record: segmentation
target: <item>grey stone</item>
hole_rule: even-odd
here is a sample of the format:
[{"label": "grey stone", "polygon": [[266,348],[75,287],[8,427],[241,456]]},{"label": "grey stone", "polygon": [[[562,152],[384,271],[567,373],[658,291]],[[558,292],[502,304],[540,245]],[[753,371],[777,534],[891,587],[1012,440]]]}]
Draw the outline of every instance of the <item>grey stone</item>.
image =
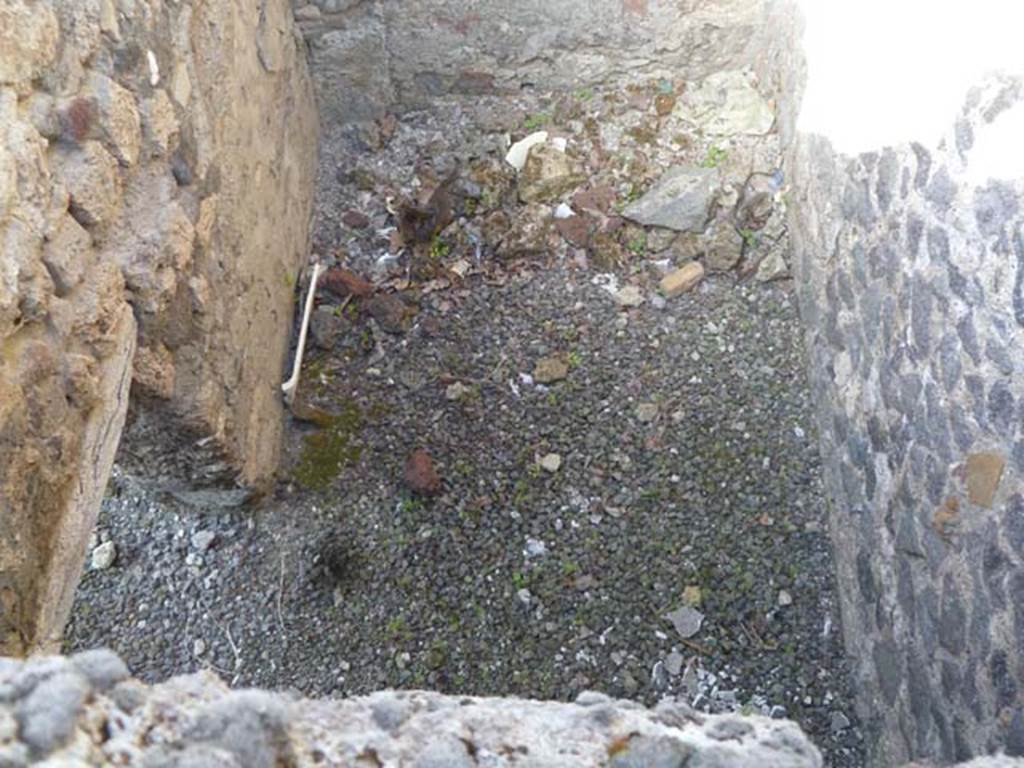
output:
[{"label": "grey stone", "polygon": [[941,646],[954,655],[962,654],[966,646],[966,613],[963,601],[952,578],[947,576],[944,584],[941,617],[939,625],[939,637]]},{"label": "grey stone", "polygon": [[926,190],[925,195],[929,202],[942,213],[948,211],[957,194],[957,187],[950,177],[948,171],[944,167],[934,174]]},{"label": "grey stone", "polygon": [[1000,649],[992,652],[989,662],[989,674],[991,683],[996,696],[996,711],[1000,711],[1014,703],[1017,695],[1017,686],[1014,680],[1014,676],[1009,666],[1007,653]]},{"label": "grey stone", "polygon": [[689,606],[682,606],[668,614],[664,617],[671,622],[676,630],[683,639],[689,639],[699,632],[704,619],[704,614],[697,610]]},{"label": "grey stone", "polygon": [[982,235],[989,237],[997,236],[1001,234],[1005,225],[1019,214],[1020,206],[1018,198],[1012,187],[1003,181],[993,180],[986,186],[975,191],[974,202],[975,217],[978,228]]},{"label": "grey stone", "polygon": [[209,550],[216,540],[217,536],[215,532],[207,530],[200,530],[191,535],[191,544],[198,552],[203,553]]},{"label": "grey stone", "polygon": [[955,128],[955,137],[957,149],[961,156],[965,155],[971,148],[974,142],[974,133],[970,122],[966,119],[962,117],[956,121]]},{"label": "grey stone", "polygon": [[96,691],[105,692],[114,686],[130,677],[130,672],[124,661],[115,653],[108,649],[97,649],[78,653],[71,657],[71,662],[75,669],[85,677]]},{"label": "grey stone", "polygon": [[287,728],[289,713],[285,702],[259,690],[234,692],[209,706],[201,712],[187,734],[190,739],[199,742],[205,742],[230,752],[247,768],[274,768],[284,756],[284,746],[288,743]]},{"label": "grey stone", "polygon": [[930,353],[933,300],[931,292],[921,280],[914,280],[912,294],[912,318],[911,322],[914,342],[915,359],[920,360],[926,359]]},{"label": "grey stone", "polygon": [[414,768],[475,768],[476,763],[469,754],[465,742],[451,735],[440,735],[430,740],[423,748],[421,753],[414,763]]},{"label": "grey stone", "polygon": [[684,662],[683,656],[676,651],[672,651],[665,659],[665,666],[669,674],[674,677],[679,675],[682,670]]},{"label": "grey stone", "polygon": [[903,678],[903,670],[898,651],[892,640],[884,639],[875,643],[872,652],[876,675],[884,700],[890,706],[896,701]]},{"label": "grey stone", "polygon": [[1014,237],[1014,248],[1017,259],[1017,269],[1012,296],[1012,304],[1015,321],[1024,328],[1024,224],[1019,224],[1016,229]]},{"label": "grey stone", "polygon": [[383,730],[392,731],[400,727],[409,717],[411,708],[408,702],[398,698],[393,694],[379,694],[371,704],[371,710],[374,722]]},{"label": "grey stone", "polygon": [[692,117],[704,133],[709,135],[734,136],[742,134],[763,135],[770,131],[775,120],[775,116],[770,104],[758,93],[746,73],[737,70],[712,73],[692,94],[693,112]]},{"label": "grey stone", "polygon": [[76,727],[77,718],[90,691],[88,682],[78,674],[62,672],[39,683],[28,696],[17,705],[15,715],[18,721],[20,738],[36,755],[46,755],[61,746],[70,738]]},{"label": "grey stone", "polygon": [[899,165],[895,152],[891,148],[887,148],[881,153],[878,169],[875,193],[883,213],[888,212],[894,193],[894,189],[898,179]]},{"label": "grey stone", "polygon": [[964,349],[975,363],[980,363],[981,359],[981,350],[976,333],[972,315],[968,314],[957,323],[957,332]]},{"label": "grey stone", "polygon": [[941,364],[943,384],[948,394],[953,394],[959,382],[962,369],[960,350],[960,345],[957,335],[952,332],[947,332],[940,343],[939,350],[939,357]]},{"label": "grey stone", "polygon": [[1024,557],[1024,495],[1014,494],[1007,503],[1004,521],[1004,528],[1008,542],[1020,556]]},{"label": "grey stone", "polygon": [[832,713],[830,720],[830,728],[835,733],[840,733],[850,727],[851,723],[848,717],[842,712],[837,711]]},{"label": "grey stone", "polygon": [[752,733],[753,729],[751,725],[741,720],[733,719],[718,720],[707,731],[709,737],[718,741],[741,740]]},{"label": "grey stone", "polygon": [[1006,755],[1009,757],[1024,757],[1024,707],[1017,707],[1014,712],[1007,729],[1006,742]]},{"label": "grey stone", "polygon": [[1015,402],[1008,385],[1003,381],[998,381],[993,384],[988,396],[988,413],[992,423],[1000,432],[1009,433],[1014,426],[1013,422]]},{"label": "grey stone", "polygon": [[915,187],[919,190],[923,190],[928,182],[932,160],[929,152],[921,143],[913,142],[911,147],[916,157],[917,163],[917,168],[915,173],[914,182]]},{"label": "grey stone", "polygon": [[709,211],[717,181],[717,173],[714,169],[683,166],[678,166],[667,171],[649,192],[622,211],[625,217],[645,226],[656,226],[683,232],[687,231],[702,232],[708,219]]}]

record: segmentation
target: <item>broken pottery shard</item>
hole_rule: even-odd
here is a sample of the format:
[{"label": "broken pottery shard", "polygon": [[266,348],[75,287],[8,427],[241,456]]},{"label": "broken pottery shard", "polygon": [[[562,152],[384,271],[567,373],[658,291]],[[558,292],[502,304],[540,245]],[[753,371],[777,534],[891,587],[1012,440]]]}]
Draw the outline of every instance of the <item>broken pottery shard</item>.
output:
[{"label": "broken pottery shard", "polygon": [[668,170],[651,190],[640,199],[626,207],[623,216],[644,226],[658,226],[682,232],[688,231],[699,232],[704,229],[717,180],[717,173],[714,169],[679,166]]},{"label": "broken pottery shard", "polygon": [[430,455],[425,451],[421,449],[412,453],[405,466],[404,479],[409,488],[416,493],[424,495],[436,495],[441,489],[441,480],[435,469]]},{"label": "broken pottery shard", "polygon": [[730,136],[739,134],[758,135],[768,134],[774,124],[775,116],[771,106],[752,85],[748,75],[741,71],[718,72],[705,79],[692,98],[694,105],[692,117],[705,134]]},{"label": "broken pottery shard", "polygon": [[548,138],[548,132],[544,131],[540,131],[529,135],[520,141],[513,144],[506,155],[505,161],[517,171],[522,171],[524,167],[531,148],[536,145],[546,142]]},{"label": "broken pottery shard", "polygon": [[341,298],[351,295],[357,297],[367,297],[374,293],[374,288],[372,284],[345,268],[337,267],[328,269],[321,279],[321,283],[325,289]]},{"label": "broken pottery shard", "polygon": [[689,606],[683,606],[665,616],[665,618],[671,622],[676,630],[683,639],[688,639],[692,637],[699,631],[705,616],[699,611]]}]

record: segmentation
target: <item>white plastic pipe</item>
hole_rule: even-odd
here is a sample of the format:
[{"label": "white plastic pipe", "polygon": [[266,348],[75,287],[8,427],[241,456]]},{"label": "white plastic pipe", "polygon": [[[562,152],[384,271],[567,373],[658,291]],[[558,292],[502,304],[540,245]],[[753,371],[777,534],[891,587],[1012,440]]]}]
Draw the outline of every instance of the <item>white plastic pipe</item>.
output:
[{"label": "white plastic pipe", "polygon": [[318,262],[314,265],[306,300],[304,309],[297,350],[291,377],[282,386],[282,392],[286,403],[291,405],[298,386],[309,324],[317,286],[318,278],[322,268]]}]

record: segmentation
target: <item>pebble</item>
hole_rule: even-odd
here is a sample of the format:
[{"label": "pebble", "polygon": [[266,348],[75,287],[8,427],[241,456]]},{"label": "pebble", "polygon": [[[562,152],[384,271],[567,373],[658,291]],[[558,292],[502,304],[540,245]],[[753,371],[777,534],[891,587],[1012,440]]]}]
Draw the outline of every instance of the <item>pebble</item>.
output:
[{"label": "pebble", "polygon": [[665,296],[671,298],[678,296],[693,289],[704,277],[704,267],[696,262],[692,262],[664,277],[661,281],[660,287]]},{"label": "pebble", "polygon": [[674,677],[680,675],[684,663],[684,659],[682,655],[675,651],[673,651],[665,658],[665,667],[670,675]]},{"label": "pebble", "polygon": [[563,462],[562,457],[556,453],[547,453],[540,461],[540,466],[546,471],[550,473],[555,473],[559,471]]},{"label": "pebble", "polygon": [[851,723],[847,716],[843,712],[836,711],[831,714],[830,723],[830,727],[832,731],[838,733],[850,727]]},{"label": "pebble", "polygon": [[201,530],[193,534],[191,538],[192,546],[201,553],[206,552],[213,544],[217,536],[213,531]]},{"label": "pebble", "polygon": [[416,493],[423,495],[434,495],[440,492],[442,483],[441,479],[434,467],[433,460],[425,450],[420,449],[413,452],[408,458],[404,471],[404,479],[407,486]]},{"label": "pebble", "polygon": [[549,384],[564,380],[568,376],[569,370],[568,364],[561,358],[552,356],[543,358],[537,361],[533,374],[534,381],[541,384]]},{"label": "pebble", "polygon": [[625,286],[618,291],[615,295],[615,299],[619,306],[626,308],[632,308],[641,306],[644,302],[644,296],[638,287],[634,286]]},{"label": "pebble", "polygon": [[445,394],[447,400],[453,402],[461,399],[471,392],[471,388],[460,382],[455,382],[447,387]]},{"label": "pebble", "polygon": [[683,592],[683,600],[686,605],[693,607],[695,607],[701,603],[702,597],[701,588],[696,585],[688,585]]},{"label": "pebble", "polygon": [[525,547],[525,553],[527,558],[531,558],[542,557],[548,554],[548,548],[542,541],[527,537]]},{"label": "pebble", "polygon": [[522,588],[517,591],[516,595],[518,600],[525,606],[529,607],[532,601],[532,594],[527,588]]},{"label": "pebble", "polygon": [[91,567],[95,570],[105,570],[111,567],[115,562],[117,555],[115,544],[110,540],[99,545],[92,551],[91,558]]},{"label": "pebble", "polygon": [[657,661],[652,668],[651,677],[652,685],[657,689],[662,689],[666,688],[668,684],[669,676],[664,663],[661,661]]},{"label": "pebble", "polygon": [[636,407],[636,416],[639,421],[643,423],[650,423],[656,419],[658,412],[658,406],[653,403],[642,403]]},{"label": "pebble", "polygon": [[684,639],[688,639],[694,636],[700,629],[704,619],[704,614],[689,606],[683,606],[665,615],[665,618],[671,622],[680,636]]},{"label": "pebble", "polygon": [[793,601],[793,597],[788,591],[784,590],[780,590],[778,594],[778,605],[781,607],[786,607],[792,605]]},{"label": "pebble", "polygon": [[196,639],[193,643],[192,652],[193,656],[199,657],[203,656],[206,651],[207,647],[205,641],[201,639]]}]

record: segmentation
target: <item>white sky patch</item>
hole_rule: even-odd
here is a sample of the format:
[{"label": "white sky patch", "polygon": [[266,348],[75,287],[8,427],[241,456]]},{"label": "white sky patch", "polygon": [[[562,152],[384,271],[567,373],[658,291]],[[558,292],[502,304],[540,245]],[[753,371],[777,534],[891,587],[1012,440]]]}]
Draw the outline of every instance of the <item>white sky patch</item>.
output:
[{"label": "white sky patch", "polygon": [[1024,103],[1020,103],[1003,113],[991,124],[982,126],[976,132],[974,146],[970,152],[966,176],[969,182],[976,185],[982,185],[990,179],[1024,179]]},{"label": "white sky patch", "polygon": [[[997,70],[1024,74],[1024,2],[1013,0],[863,0],[851,4],[830,0],[801,0],[806,20],[804,47],[808,60],[808,81],[798,129],[828,137],[837,149],[850,155],[912,140],[932,146],[948,134],[969,90],[987,73]],[[1024,175],[1024,137],[1019,110],[1014,110],[1016,130],[1000,128],[1010,113],[995,122],[978,151],[1002,157],[1000,176]]]}]

